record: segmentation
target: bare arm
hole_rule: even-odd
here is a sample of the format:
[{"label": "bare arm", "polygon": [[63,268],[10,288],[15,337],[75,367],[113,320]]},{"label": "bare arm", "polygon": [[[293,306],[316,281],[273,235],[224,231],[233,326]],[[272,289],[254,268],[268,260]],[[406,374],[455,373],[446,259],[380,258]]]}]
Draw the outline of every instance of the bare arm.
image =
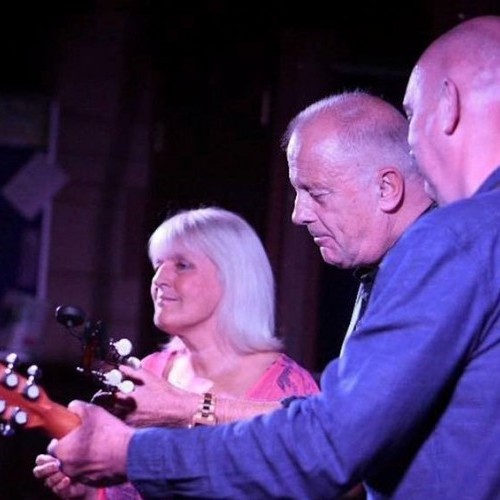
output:
[{"label": "bare arm", "polygon": [[254,417],[255,416],[271,412],[283,407],[279,401],[258,401],[240,400],[224,399],[218,398],[215,413],[218,423],[227,423]]},{"label": "bare arm", "polygon": [[[136,381],[136,387],[132,394],[117,393],[116,398],[122,404],[126,405],[132,403],[133,410],[124,416],[124,422],[135,427],[156,426],[186,427],[190,425],[195,414],[198,410],[200,403],[200,395],[177,388],[161,378],[143,369],[137,370],[123,365],[120,369],[126,377]],[[225,423],[249,418],[281,408],[280,401],[253,401],[218,397],[215,407],[215,416],[217,423]]]}]

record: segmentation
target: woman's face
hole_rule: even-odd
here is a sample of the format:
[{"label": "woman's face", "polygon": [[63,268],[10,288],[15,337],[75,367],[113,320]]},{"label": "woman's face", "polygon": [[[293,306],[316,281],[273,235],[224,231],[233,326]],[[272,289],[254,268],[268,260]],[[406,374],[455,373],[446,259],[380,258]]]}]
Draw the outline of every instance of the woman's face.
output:
[{"label": "woman's face", "polygon": [[201,326],[205,327],[216,322],[216,313],[222,299],[222,286],[216,266],[209,258],[200,251],[188,250],[180,244],[174,243],[167,252],[156,252],[152,254],[153,265],[155,270],[151,286],[151,293],[154,305],[154,323],[160,329],[172,335],[181,335]]}]

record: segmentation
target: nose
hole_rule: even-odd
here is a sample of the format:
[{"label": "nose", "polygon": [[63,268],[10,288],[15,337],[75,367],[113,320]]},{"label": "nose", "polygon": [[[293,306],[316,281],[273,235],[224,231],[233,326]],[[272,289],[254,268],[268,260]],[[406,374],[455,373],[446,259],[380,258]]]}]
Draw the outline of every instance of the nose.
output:
[{"label": "nose", "polygon": [[169,285],[171,281],[170,273],[168,271],[168,267],[163,263],[157,268],[152,280],[152,284],[156,287],[160,287],[163,285]]},{"label": "nose", "polygon": [[164,286],[168,286],[168,281],[166,277],[165,267],[162,263],[156,270],[151,280],[150,290],[150,294],[153,300],[154,301],[159,289],[160,289]]},{"label": "nose", "polygon": [[314,220],[314,214],[310,205],[310,197],[305,193],[297,193],[295,197],[294,203],[294,207],[291,218],[292,222],[297,225],[306,225]]}]

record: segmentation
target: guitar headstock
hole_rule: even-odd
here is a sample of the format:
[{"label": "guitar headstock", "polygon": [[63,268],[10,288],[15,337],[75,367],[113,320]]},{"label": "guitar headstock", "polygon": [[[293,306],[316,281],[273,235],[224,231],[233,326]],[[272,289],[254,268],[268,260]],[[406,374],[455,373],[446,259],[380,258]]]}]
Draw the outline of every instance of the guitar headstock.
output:
[{"label": "guitar headstock", "polygon": [[18,358],[14,352],[6,357],[5,362],[0,363],[0,433],[5,436],[13,434],[17,429],[22,428],[30,429],[37,428],[43,429],[49,436],[58,438],[68,433],[80,423],[79,417],[63,406],[53,402],[38,384],[41,372],[36,365],[31,365],[26,371],[26,377],[15,371]]},{"label": "guitar headstock", "polygon": [[69,333],[80,341],[82,348],[82,355],[81,366],[77,366],[77,371],[97,383],[100,389],[111,393],[118,390],[127,393],[132,392],[135,388],[133,382],[129,380],[124,380],[121,373],[117,368],[122,363],[137,369],[140,365],[140,360],[132,355],[133,346],[129,339],[124,338],[114,342],[113,338],[108,340],[103,322],[99,320],[95,321],[89,320],[83,310],[76,306],[66,305],[57,307],[55,314],[57,321],[65,326]]}]

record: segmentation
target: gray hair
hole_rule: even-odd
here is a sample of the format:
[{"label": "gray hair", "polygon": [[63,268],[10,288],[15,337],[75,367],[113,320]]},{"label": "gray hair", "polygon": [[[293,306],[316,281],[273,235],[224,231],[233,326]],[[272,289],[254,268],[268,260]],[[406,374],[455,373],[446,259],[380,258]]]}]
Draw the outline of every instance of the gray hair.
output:
[{"label": "gray hair", "polygon": [[153,262],[152,249],[158,245],[164,248],[179,242],[187,249],[193,249],[203,252],[216,265],[223,288],[222,302],[218,318],[221,330],[227,336],[226,340],[239,352],[246,353],[282,350],[283,344],[275,335],[275,286],[273,273],[268,257],[261,241],[252,227],[239,215],[218,207],[206,207],[181,211],[165,220],[154,232],[149,240],[149,257]]},{"label": "gray hair", "polygon": [[405,177],[420,176],[416,163],[410,154],[407,139],[408,125],[405,116],[397,109],[382,99],[360,90],[355,90],[332,95],[315,102],[297,114],[290,122],[282,139],[282,147],[286,149],[291,138],[294,133],[318,118],[323,118],[331,121],[335,131],[335,139],[342,148],[346,158],[351,157],[355,160],[352,164],[359,164],[360,174],[369,173],[375,166],[373,161],[375,157],[379,165],[381,161],[397,166]]}]

